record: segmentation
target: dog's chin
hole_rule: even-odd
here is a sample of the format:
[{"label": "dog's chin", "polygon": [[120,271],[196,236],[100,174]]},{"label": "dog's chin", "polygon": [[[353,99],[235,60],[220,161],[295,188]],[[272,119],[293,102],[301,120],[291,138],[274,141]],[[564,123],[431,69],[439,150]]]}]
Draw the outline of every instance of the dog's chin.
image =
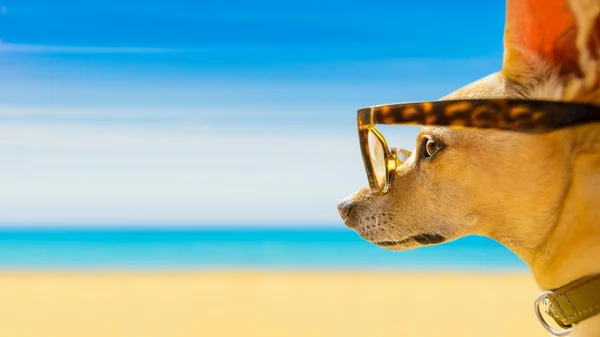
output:
[{"label": "dog's chin", "polygon": [[381,241],[383,242],[368,241],[374,244],[381,248],[392,251],[405,251],[414,249],[423,246],[410,238],[404,240],[398,241]]},{"label": "dog's chin", "polygon": [[354,231],[358,234],[360,238],[369,243],[377,246],[386,250],[395,251],[401,251],[410,250],[422,246],[410,236],[404,239],[396,240],[388,240],[381,238],[377,238],[373,236],[371,232],[364,232],[355,229]]},{"label": "dog's chin", "polygon": [[434,245],[445,242],[448,239],[440,234],[430,233],[411,234],[407,233],[394,233],[401,239],[391,238],[393,237],[386,238],[386,235],[380,235],[384,233],[391,234],[382,227],[378,227],[376,231],[371,225],[355,226],[351,223],[348,223],[348,219],[344,219],[345,224],[356,232],[360,237],[366,241],[384,249],[394,251],[404,251],[409,250],[423,246]]},{"label": "dog's chin", "polygon": [[446,241],[446,238],[438,234],[419,234],[417,235],[413,235],[405,239],[392,241],[385,241],[371,240],[364,237],[367,241],[380,247],[387,250],[394,251],[405,251],[413,249],[424,246],[435,245],[440,244]]}]

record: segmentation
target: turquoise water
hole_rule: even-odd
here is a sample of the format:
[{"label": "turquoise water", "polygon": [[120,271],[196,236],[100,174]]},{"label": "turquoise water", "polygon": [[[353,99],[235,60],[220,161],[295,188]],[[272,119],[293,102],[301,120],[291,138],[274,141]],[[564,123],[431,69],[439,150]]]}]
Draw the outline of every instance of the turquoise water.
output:
[{"label": "turquoise water", "polygon": [[113,229],[66,229],[31,228],[27,229],[0,229],[0,270],[146,270],[155,271],[178,270],[385,270],[418,271],[428,270],[441,271],[520,271],[526,269],[525,265],[512,253],[496,242],[483,237],[469,237],[441,245],[421,248],[405,252],[392,252],[384,250],[366,242],[353,232],[345,229],[201,229],[179,228]]}]

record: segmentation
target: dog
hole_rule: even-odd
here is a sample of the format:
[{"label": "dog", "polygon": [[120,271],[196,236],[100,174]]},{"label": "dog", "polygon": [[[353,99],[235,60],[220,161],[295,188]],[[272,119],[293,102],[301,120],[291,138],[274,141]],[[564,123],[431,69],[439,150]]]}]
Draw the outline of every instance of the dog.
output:
[{"label": "dog", "polygon": [[[600,273],[600,123],[580,125],[541,134],[462,128],[424,126],[417,135],[417,146],[408,159],[395,169],[393,183],[386,194],[380,194],[367,186],[338,203],[338,209],[346,226],[356,231],[362,238],[385,249],[400,251],[447,242],[468,235],[483,235],[498,241],[519,256],[529,267],[541,290],[553,290],[586,276]],[[504,98],[537,99],[600,104],[600,0],[507,0],[503,62],[500,70],[448,94],[439,100]],[[600,336],[600,315],[595,315],[574,325],[570,334],[583,337]]]}]

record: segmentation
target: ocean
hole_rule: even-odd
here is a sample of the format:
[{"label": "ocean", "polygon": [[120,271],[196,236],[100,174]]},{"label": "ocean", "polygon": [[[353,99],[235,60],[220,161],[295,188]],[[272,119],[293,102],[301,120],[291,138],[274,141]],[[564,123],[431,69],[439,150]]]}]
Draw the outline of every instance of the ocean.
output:
[{"label": "ocean", "polygon": [[83,229],[57,228],[0,228],[0,270],[21,271],[83,271],[195,271],[252,270],[371,271],[444,271],[509,272],[526,270],[526,265],[505,247],[490,239],[474,236],[439,245],[425,247],[403,252],[387,251],[363,240],[350,229],[298,229],[248,228],[165,228],[92,228]]}]

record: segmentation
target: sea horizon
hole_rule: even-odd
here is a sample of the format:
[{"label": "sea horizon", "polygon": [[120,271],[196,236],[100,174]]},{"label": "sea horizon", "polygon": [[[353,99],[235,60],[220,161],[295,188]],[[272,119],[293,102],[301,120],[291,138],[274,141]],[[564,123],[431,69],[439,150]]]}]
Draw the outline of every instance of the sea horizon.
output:
[{"label": "sea horizon", "polygon": [[282,227],[269,224],[212,224],[136,225],[114,224],[72,225],[44,224],[12,225],[6,224],[0,228],[0,271],[241,271],[399,271],[412,272],[433,271],[456,272],[520,272],[528,270],[526,265],[514,254],[494,240],[478,236],[470,236],[442,244],[398,252],[387,251],[364,240],[353,231],[342,226],[310,224]]}]

